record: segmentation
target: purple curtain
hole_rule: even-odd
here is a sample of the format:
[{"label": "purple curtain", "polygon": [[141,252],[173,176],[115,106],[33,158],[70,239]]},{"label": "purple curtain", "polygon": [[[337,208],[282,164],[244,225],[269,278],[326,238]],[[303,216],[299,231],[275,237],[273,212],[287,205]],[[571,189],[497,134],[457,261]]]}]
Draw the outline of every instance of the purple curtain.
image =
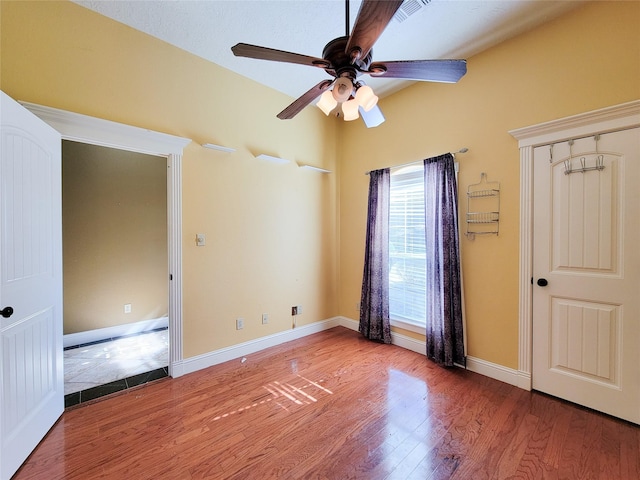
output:
[{"label": "purple curtain", "polygon": [[444,366],[453,366],[455,363],[465,365],[463,330],[459,246],[457,189],[453,154],[446,154],[424,160],[425,202],[425,214],[427,303],[426,333],[427,357]]},{"label": "purple curtain", "polygon": [[391,344],[391,336],[389,314],[389,240],[390,178],[390,169],[383,169],[370,172],[370,177],[364,271],[361,298],[359,330],[366,338]]}]

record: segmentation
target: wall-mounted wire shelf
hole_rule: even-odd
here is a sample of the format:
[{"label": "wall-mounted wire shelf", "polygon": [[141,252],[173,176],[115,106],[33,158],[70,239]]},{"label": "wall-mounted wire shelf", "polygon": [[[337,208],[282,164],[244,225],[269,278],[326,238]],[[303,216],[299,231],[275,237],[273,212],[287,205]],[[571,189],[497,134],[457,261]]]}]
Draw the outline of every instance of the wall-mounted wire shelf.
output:
[{"label": "wall-mounted wire shelf", "polygon": [[499,182],[488,182],[486,173],[482,172],[480,182],[468,186],[467,193],[467,212],[466,216],[467,230],[465,234],[471,239],[475,238],[475,235],[484,235],[493,234],[498,235],[499,231],[500,191],[500,186]]},{"label": "wall-mounted wire shelf", "polygon": [[[497,222],[499,221],[499,212],[471,212],[467,214],[467,223],[470,224],[478,223],[479,224],[483,224]],[[492,231],[488,233],[493,233]]]},{"label": "wall-mounted wire shelf", "polygon": [[497,189],[490,189],[488,190],[481,190],[468,192],[467,196],[470,198],[484,197],[489,196],[498,196],[499,194],[499,190]]}]

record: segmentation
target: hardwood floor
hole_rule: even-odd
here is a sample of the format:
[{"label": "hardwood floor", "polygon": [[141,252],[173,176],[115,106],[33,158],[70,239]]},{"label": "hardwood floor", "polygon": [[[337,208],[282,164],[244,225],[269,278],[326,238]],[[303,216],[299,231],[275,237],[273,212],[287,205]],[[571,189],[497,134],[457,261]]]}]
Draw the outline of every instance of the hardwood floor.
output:
[{"label": "hardwood floor", "polygon": [[441,369],[423,356],[401,348],[367,341],[355,332],[339,327],[314,335],[182,377],[163,380],[67,411],[23,466],[14,479],[231,479],[506,479],[640,479],[640,427],[534,392],[529,392],[462,369]]}]

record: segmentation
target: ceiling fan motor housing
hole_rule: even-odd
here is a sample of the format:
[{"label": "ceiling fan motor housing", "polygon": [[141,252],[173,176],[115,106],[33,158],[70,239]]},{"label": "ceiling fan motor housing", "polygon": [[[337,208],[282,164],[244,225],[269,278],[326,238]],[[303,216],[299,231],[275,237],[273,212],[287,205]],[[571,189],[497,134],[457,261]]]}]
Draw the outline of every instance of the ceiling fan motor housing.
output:
[{"label": "ceiling fan motor housing", "polygon": [[323,59],[327,60],[332,67],[324,69],[328,74],[335,77],[349,77],[353,81],[360,75],[362,71],[367,71],[372,60],[372,51],[371,49],[365,57],[353,60],[351,56],[346,52],[346,48],[349,37],[343,36],[330,41],[323,50]]}]

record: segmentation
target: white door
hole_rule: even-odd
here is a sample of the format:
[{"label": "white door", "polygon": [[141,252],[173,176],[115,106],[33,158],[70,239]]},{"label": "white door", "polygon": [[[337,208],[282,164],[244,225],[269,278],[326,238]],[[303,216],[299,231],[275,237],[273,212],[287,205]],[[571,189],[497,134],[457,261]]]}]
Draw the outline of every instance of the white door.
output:
[{"label": "white door", "polygon": [[[0,160],[0,307],[5,315],[0,317],[0,398],[2,402],[0,416],[0,479],[5,480],[12,476],[64,411],[62,332],[61,168],[61,138],[58,133],[1,91],[0,114],[1,149]],[[12,307],[13,313],[10,317],[7,307]]]},{"label": "white door", "polygon": [[534,149],[533,333],[532,388],[640,424],[640,194],[640,128],[601,135],[575,140],[571,146],[567,141]]}]

